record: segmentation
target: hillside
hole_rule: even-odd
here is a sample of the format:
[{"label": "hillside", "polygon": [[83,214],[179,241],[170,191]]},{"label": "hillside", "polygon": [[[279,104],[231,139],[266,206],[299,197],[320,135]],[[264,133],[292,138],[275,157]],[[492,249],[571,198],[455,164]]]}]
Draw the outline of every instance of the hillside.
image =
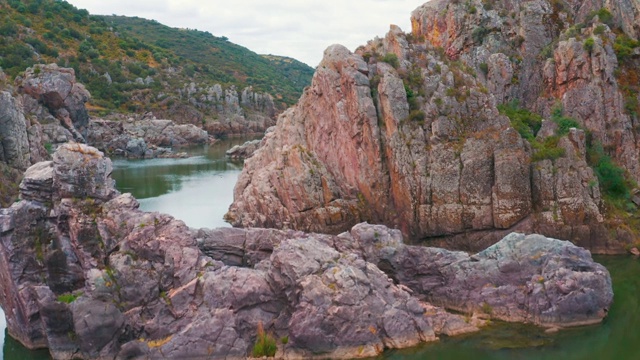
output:
[{"label": "hillside", "polygon": [[[28,67],[38,63],[56,63],[61,66],[74,68],[78,79],[92,93],[91,108],[99,114],[114,112],[134,112],[175,113],[190,122],[203,122],[209,118],[218,118],[226,114],[220,102],[228,88],[236,92],[235,97],[239,98],[244,88],[250,87],[250,93],[265,93],[273,97],[276,110],[282,110],[296,101],[304,87],[309,83],[313,69],[295,60],[285,61],[277,57],[263,57],[247,49],[229,42],[226,38],[195,30],[170,28],[155,21],[136,18],[95,16],[64,1],[52,0],[0,0],[0,65],[9,78],[8,83]],[[214,91],[218,97],[204,97],[198,96]]]},{"label": "hillside", "polygon": [[309,84],[313,72],[312,68],[296,60],[277,56],[261,56],[245,48],[230,42],[224,37],[216,37],[209,33],[196,30],[171,28],[152,20],[148,20],[136,17],[114,16],[101,17],[109,26],[113,26],[121,35],[138,39],[146,43],[171,52],[193,63],[197,69],[186,68],[186,71],[198,70],[210,74],[216,81],[240,85],[249,84],[256,90],[278,95],[286,104],[295,103],[305,86]]}]

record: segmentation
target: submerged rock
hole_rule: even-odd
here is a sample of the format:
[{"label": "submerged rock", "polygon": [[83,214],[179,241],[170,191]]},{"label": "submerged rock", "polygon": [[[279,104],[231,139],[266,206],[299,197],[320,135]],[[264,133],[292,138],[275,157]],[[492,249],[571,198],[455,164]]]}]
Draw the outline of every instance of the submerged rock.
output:
[{"label": "submerged rock", "polygon": [[0,303],[6,314],[9,334],[29,348],[48,347],[54,358],[245,358],[251,351],[259,324],[278,339],[289,338],[278,343],[279,354],[286,358],[353,358],[374,356],[386,349],[412,346],[435,339],[442,334],[451,336],[478,330],[478,316],[469,318],[449,313],[432,303],[470,313],[484,311],[488,317],[546,325],[575,325],[601,321],[611,303],[611,282],[607,270],[592,261],[588,252],[565,242],[533,236],[514,234],[492,247],[474,256],[446,250],[403,245],[401,232],[379,225],[360,224],[339,236],[268,229],[193,229],[165,214],[140,212],[137,201],[129,194],[119,194],[113,187],[110,160],[95,148],[80,144],[63,144],[49,161],[29,168],[22,186],[22,201],[0,211]]}]

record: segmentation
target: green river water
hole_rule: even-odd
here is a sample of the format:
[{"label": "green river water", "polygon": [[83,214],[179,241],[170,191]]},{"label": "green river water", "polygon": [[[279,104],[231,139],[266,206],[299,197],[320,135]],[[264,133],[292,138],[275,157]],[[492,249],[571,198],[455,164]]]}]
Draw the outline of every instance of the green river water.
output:
[{"label": "green river water", "polygon": [[[388,352],[378,359],[408,360],[425,359],[458,360],[462,359],[485,360],[531,360],[560,359],[564,360],[593,359],[640,359],[640,260],[625,256],[595,256],[595,260],[606,266],[612,275],[615,298],[608,317],[599,325],[564,330],[554,334],[548,334],[536,327],[496,322],[478,333],[451,338],[443,337],[440,341],[415,348]],[[241,163],[227,162],[223,153],[233,145],[243,143],[246,139],[225,140],[208,147],[193,150],[194,157],[185,159],[115,160],[113,176],[120,192],[130,192],[140,201],[142,210],[166,212],[184,221],[191,227],[212,227],[229,226],[221,219],[232,200],[233,187],[242,167]],[[29,351],[6,335],[4,316],[0,316],[0,338],[0,360],[49,359],[47,351]]]}]

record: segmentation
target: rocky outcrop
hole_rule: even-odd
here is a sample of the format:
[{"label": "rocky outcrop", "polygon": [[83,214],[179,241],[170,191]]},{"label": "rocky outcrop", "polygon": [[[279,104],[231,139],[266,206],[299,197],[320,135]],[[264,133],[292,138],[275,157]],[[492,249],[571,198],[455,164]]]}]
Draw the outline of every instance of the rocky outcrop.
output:
[{"label": "rocky outcrop", "polygon": [[24,170],[32,164],[29,157],[30,151],[27,130],[27,124],[24,115],[20,110],[20,106],[17,99],[7,92],[0,92],[0,160],[10,166]]},{"label": "rocky outcrop", "polygon": [[[191,229],[166,214],[139,212],[137,201],[129,194],[120,195],[114,190],[110,162],[96,149],[79,143],[60,146],[51,161],[37,164],[29,169],[21,186],[23,200],[0,212],[0,302],[6,314],[9,334],[31,348],[47,346],[54,358],[245,358],[255,341],[258,325],[278,338],[288,338],[278,344],[279,354],[287,358],[351,358],[375,356],[386,348],[402,348],[437,339],[440,334],[451,336],[476,330],[483,320],[450,314],[424,300],[439,301],[466,312],[489,313],[481,316],[543,324],[575,325],[600,321],[611,303],[611,281],[606,269],[592,262],[588,252],[563,241],[513,234],[493,247],[471,257],[462,253],[403,245],[401,232],[384,226],[361,224],[338,236],[266,229]],[[519,301],[516,306],[502,299],[504,294]]]},{"label": "rocky outcrop", "polygon": [[530,235],[511,233],[494,245],[474,255],[435,248],[404,245],[398,231],[381,226],[358,224],[347,234],[342,234],[337,237],[346,241],[346,246],[359,246],[365,259],[379,266],[397,282],[411,288],[415,295],[432,303],[466,313],[479,312],[495,318],[507,321],[532,323],[548,327],[582,325],[598,322],[605,316],[613,299],[609,275],[605,267],[593,262],[589,252],[568,242],[544,237],[536,234]]},{"label": "rocky outcrop", "polygon": [[[199,126],[203,125],[210,134],[218,137],[230,135],[257,133],[262,133],[269,127],[275,125],[275,115],[279,111],[272,96],[266,93],[256,92],[251,86],[238,91],[234,85],[224,89],[219,83],[212,86],[204,86],[191,83],[184,85],[183,89],[178,89],[178,97],[180,101],[166,110],[155,110],[156,116],[170,118],[179,123],[188,123]],[[174,97],[167,97],[163,102],[169,101]],[[189,102],[185,106],[184,101]]]},{"label": "rocky outcrop", "polygon": [[[235,189],[234,200],[226,217],[234,226],[286,228],[337,234],[364,220],[396,227],[413,241],[428,240],[443,246],[477,251],[497,241],[511,231],[539,233],[568,240],[600,253],[621,253],[635,235],[625,230],[610,232],[598,178],[592,169],[586,149],[600,146],[637,181],[638,151],[634,114],[628,110],[634,103],[633,83],[621,87],[611,27],[631,38],[638,37],[633,24],[619,11],[622,7],[637,15],[637,4],[627,1],[575,3],[536,1],[464,2],[441,0],[426,3],[412,13],[412,33],[407,35],[394,25],[384,39],[374,39],[353,54],[339,44],[329,47],[309,86],[297,105],[280,115],[274,134],[266,137],[261,148],[247,161]],[[524,138],[498,110],[498,105],[515,101],[546,118],[541,129]],[[575,119],[575,125],[554,128],[556,113]],[[609,13],[611,26],[600,22]],[[544,154],[553,146],[556,155]],[[625,66],[635,64],[632,56]]]},{"label": "rocky outcrop", "polygon": [[241,145],[237,145],[226,151],[226,156],[233,160],[243,160],[249,157],[251,157],[260,146],[262,140],[252,140],[248,141]]},{"label": "rocky outcrop", "polygon": [[74,69],[70,68],[62,68],[54,64],[47,65],[37,65],[25,71],[24,75],[15,80],[19,91],[35,99],[49,110],[52,115],[69,131],[73,134],[74,140],[83,142],[89,119],[85,104],[90,99],[90,95],[83,85],[76,81]]},{"label": "rocky outcrop", "polygon": [[87,139],[88,143],[107,153],[132,158],[147,158],[176,156],[170,149],[205,144],[210,141],[208,133],[204,130],[190,124],[179,125],[170,120],[159,120],[155,119],[137,120],[130,119],[123,121],[113,121],[96,119],[89,122]]}]

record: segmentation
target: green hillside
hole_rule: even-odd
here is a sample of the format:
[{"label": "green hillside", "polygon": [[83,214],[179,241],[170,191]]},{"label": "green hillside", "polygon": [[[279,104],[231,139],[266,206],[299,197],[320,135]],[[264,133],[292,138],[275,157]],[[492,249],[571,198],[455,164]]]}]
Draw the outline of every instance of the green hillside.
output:
[{"label": "green hillside", "polygon": [[165,109],[181,99],[167,98],[190,82],[195,82],[200,88],[218,83],[224,86],[234,85],[239,89],[252,85],[255,91],[271,93],[280,109],[293,104],[310,81],[314,69],[296,60],[274,56],[262,56],[229,41],[224,37],[216,37],[209,33],[196,30],[171,28],[152,20],[114,16],[95,16],[64,1],[56,0],[0,0],[0,66],[10,78],[16,77],[29,66],[38,63],[54,63],[75,69],[79,81],[85,84],[93,96],[91,103],[94,109],[105,111],[142,111]]}]

